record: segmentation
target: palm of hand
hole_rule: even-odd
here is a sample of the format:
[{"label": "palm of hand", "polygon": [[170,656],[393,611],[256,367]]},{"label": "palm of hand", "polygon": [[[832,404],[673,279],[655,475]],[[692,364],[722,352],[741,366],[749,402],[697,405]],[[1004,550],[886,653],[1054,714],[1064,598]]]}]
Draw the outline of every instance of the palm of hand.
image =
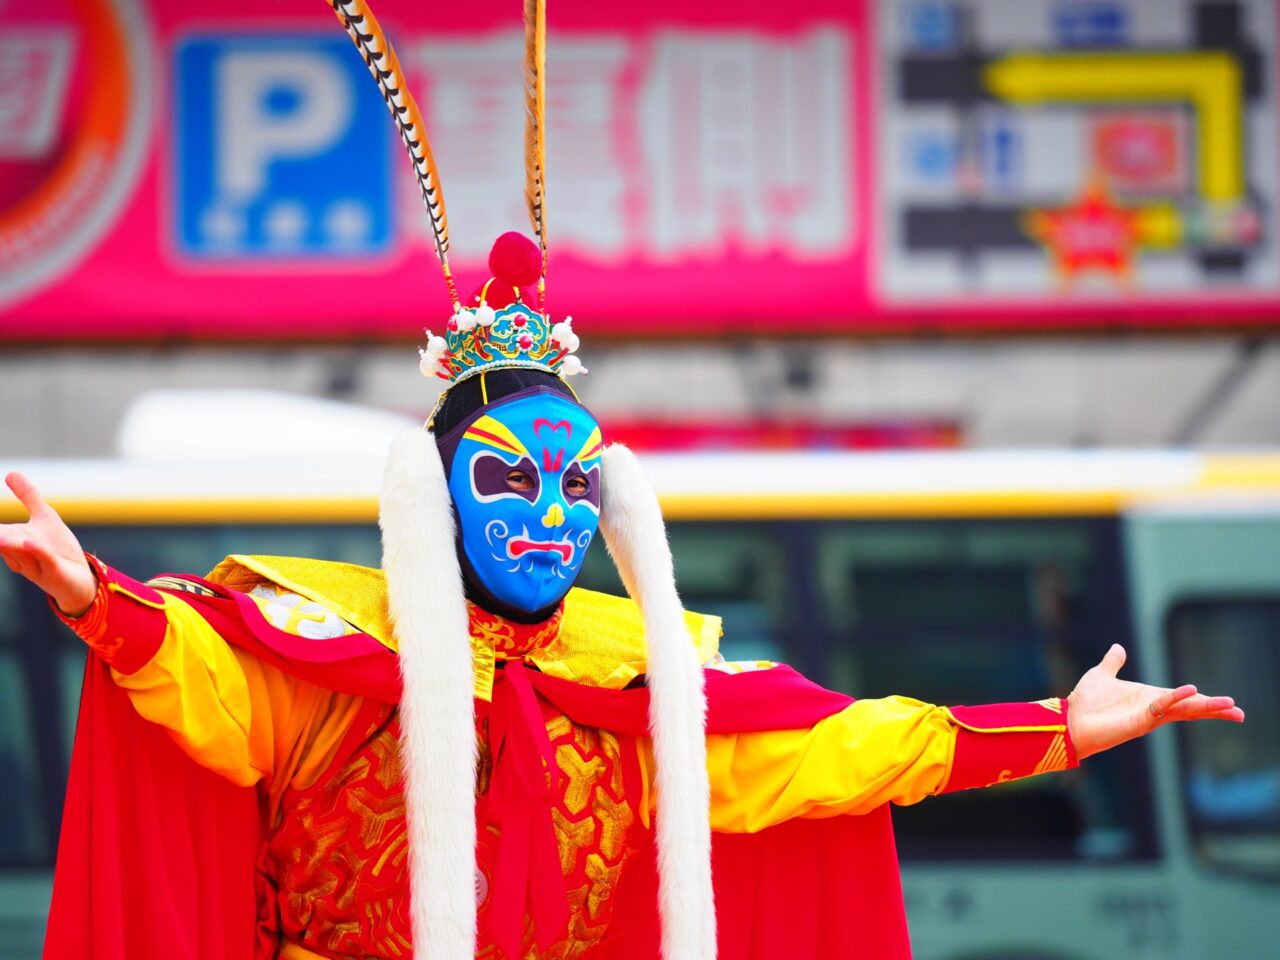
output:
[{"label": "palm of hand", "polygon": [[94,575],[75,536],[55,511],[45,503],[29,480],[20,473],[10,473],[5,482],[27,509],[30,515],[26,523],[0,524],[0,555],[11,570],[23,576],[50,595],[65,613],[82,613],[91,604],[96,587]]},{"label": "palm of hand", "polygon": [[1126,658],[1123,648],[1114,644],[1100,663],[1086,672],[1068,698],[1070,734],[1080,759],[1144,735],[1167,723],[1184,720],[1217,719],[1243,722],[1244,714],[1229,696],[1204,696],[1192,684],[1169,689],[1118,679],[1117,675]]}]

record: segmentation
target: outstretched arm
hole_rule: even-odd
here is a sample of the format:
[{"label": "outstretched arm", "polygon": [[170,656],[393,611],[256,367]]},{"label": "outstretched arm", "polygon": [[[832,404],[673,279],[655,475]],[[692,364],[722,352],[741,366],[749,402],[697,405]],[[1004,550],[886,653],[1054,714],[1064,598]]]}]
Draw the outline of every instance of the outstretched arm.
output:
[{"label": "outstretched arm", "polygon": [[1079,760],[1145,734],[1174,720],[1219,719],[1240,722],[1245,716],[1230,697],[1200,695],[1192,685],[1169,689],[1120,680],[1116,676],[1124,661],[1124,650],[1117,645],[1081,679],[1068,699],[968,707],[940,707],[898,697],[860,701],[807,729],[708,736],[708,759],[712,790],[712,821],[716,829],[749,833],[792,818],[865,813],[885,803],[912,804],[930,795],[990,785],[1074,766]]},{"label": "outstretched arm", "polygon": [[1126,661],[1125,649],[1115,643],[1098,664],[1086,672],[1067,699],[1070,708],[1068,727],[1078,755],[1082,759],[1145,735],[1165,724],[1178,721],[1213,719],[1243,722],[1246,716],[1230,696],[1207,696],[1199,693],[1194,685],[1189,684],[1169,689],[1118,679],[1118,673]]},{"label": "outstretched arm", "polygon": [[74,534],[25,476],[12,472],[5,480],[31,516],[25,523],[0,525],[0,552],[8,566],[47,593],[64,620],[111,669],[113,682],[125,691],[140,716],[167,729],[175,741],[197,762],[239,784],[252,784],[274,772],[276,745],[293,742],[275,723],[280,717],[294,734],[305,725],[301,720],[320,697],[308,686],[302,703],[298,683],[247,655],[239,655],[184,598],[156,590],[84,555]]}]

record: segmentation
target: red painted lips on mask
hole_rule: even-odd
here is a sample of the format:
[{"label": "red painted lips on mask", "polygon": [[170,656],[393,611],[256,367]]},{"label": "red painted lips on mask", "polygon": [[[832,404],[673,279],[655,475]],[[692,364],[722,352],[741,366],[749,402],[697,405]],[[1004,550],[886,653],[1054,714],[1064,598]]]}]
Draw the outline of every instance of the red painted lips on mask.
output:
[{"label": "red painted lips on mask", "polygon": [[509,556],[514,559],[518,559],[528,553],[533,552],[548,552],[560,554],[562,564],[569,564],[574,554],[574,548],[572,544],[565,542],[545,542],[535,541],[523,538],[513,538],[507,541],[507,551]]}]

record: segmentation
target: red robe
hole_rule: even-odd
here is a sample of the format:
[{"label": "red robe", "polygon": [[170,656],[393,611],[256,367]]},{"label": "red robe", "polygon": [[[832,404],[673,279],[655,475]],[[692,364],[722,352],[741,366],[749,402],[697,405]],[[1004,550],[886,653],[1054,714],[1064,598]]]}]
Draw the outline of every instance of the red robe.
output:
[{"label": "red robe", "polygon": [[[140,719],[101,659],[89,657],[71,771],[45,953],[46,960],[251,960],[273,959],[277,945],[261,864],[267,832],[257,788],[234,785],[190,760],[159,727]],[[889,811],[882,806],[868,815],[792,821],[754,834],[713,834],[713,862],[721,957],[730,960],[864,958],[895,960],[911,956]],[[317,644],[271,627],[247,596],[207,583],[214,596],[182,595],[225,639],[311,683],[391,704],[399,700],[399,674],[395,653],[363,633]],[[784,667],[740,674],[707,671],[709,734],[808,728],[852,703],[850,698],[822,689]],[[976,733],[984,727],[1005,730],[1027,721],[1017,713],[1033,705],[1007,705],[971,713],[957,743],[956,770],[948,789],[994,782],[1043,754],[1043,734],[1010,733],[996,752]],[[641,687],[618,691],[576,684],[516,666],[542,698],[577,724],[639,737],[647,732],[648,691]],[[655,869],[651,848],[627,870],[617,891],[612,931],[596,955],[621,960],[651,960],[659,956]],[[134,593],[151,590],[131,582]]]}]

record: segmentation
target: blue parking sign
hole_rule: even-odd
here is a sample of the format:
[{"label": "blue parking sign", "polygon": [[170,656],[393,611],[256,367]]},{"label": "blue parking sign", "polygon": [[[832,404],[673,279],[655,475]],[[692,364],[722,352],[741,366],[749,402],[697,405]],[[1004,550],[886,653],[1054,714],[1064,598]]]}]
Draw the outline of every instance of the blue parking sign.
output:
[{"label": "blue parking sign", "polygon": [[367,256],[387,251],[393,240],[392,139],[384,105],[363,64],[345,37],[328,35],[227,33],[190,36],[176,48],[173,138],[175,175],[174,220],[178,248],[189,257],[220,259],[252,259]]}]

